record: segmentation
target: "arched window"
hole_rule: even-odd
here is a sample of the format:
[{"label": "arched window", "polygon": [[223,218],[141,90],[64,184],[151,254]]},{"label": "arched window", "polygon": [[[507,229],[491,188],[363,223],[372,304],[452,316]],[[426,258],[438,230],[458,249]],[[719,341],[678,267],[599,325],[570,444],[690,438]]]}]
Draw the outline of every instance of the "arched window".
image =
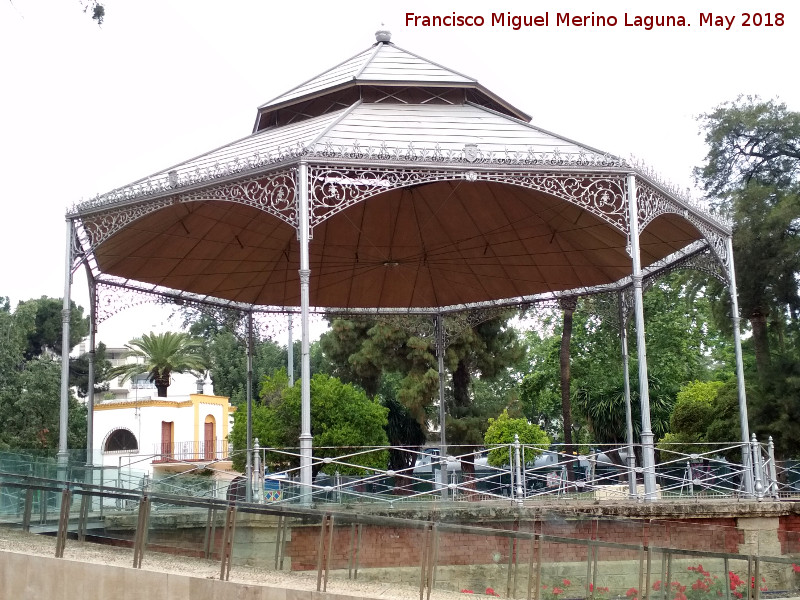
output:
[{"label": "arched window", "polygon": [[120,428],[113,431],[107,436],[103,449],[104,452],[120,452],[125,451],[138,450],[138,442],[135,436],[130,430],[124,428]]}]

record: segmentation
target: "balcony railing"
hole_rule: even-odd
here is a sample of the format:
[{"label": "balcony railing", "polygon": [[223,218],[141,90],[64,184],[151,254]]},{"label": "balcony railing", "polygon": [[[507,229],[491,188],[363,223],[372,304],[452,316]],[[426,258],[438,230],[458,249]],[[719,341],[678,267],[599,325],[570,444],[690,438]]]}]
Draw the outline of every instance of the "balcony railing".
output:
[{"label": "balcony railing", "polygon": [[155,445],[153,463],[192,462],[212,461],[225,460],[229,458],[228,452],[229,448],[227,440],[223,439],[211,442],[205,441],[163,442]]}]

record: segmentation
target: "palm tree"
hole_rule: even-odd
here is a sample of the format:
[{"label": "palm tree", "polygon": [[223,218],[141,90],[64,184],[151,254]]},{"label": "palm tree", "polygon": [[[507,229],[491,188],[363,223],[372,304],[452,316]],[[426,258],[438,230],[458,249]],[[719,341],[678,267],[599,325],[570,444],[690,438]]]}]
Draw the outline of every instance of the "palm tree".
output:
[{"label": "palm tree", "polygon": [[[203,344],[201,339],[192,337],[187,333],[168,332],[161,334],[150,333],[133,339],[125,346],[128,350],[125,357],[136,357],[137,363],[130,363],[113,368],[109,373],[109,378],[121,376],[121,383],[136,375],[148,373],[150,381],[155,383],[158,397],[166,397],[172,373],[183,373],[187,372],[199,374],[207,368],[206,362],[199,352]],[[140,363],[138,359],[144,359]]]}]

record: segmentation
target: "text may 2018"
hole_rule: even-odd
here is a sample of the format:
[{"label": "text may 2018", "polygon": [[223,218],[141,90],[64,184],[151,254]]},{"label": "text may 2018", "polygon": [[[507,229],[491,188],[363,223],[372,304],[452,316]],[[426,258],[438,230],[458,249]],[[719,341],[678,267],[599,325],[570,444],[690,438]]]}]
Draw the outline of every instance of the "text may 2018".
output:
[{"label": "text may 2018", "polygon": [[515,30],[532,27],[615,27],[619,26],[632,27],[640,27],[646,30],[663,27],[688,27],[694,24],[700,27],[730,29],[735,26],[742,27],[782,27],[785,23],[784,13],[744,13],[732,15],[708,12],[689,17],[682,15],[642,15],[625,13],[620,17],[610,14],[606,15],[593,12],[589,14],[577,14],[568,12],[544,13],[537,15],[522,15],[509,12],[493,13],[487,16],[481,15],[463,15],[454,12],[450,14],[438,15],[405,13],[405,25],[412,27],[505,27]]}]

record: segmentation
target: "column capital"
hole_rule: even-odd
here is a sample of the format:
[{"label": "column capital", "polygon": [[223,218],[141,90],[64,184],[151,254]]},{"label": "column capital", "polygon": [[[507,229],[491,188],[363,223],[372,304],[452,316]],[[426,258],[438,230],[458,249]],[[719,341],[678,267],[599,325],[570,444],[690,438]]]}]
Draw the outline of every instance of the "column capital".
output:
[{"label": "column capital", "polygon": [[310,280],[310,269],[299,269],[299,273],[300,281],[301,285],[308,285]]}]

